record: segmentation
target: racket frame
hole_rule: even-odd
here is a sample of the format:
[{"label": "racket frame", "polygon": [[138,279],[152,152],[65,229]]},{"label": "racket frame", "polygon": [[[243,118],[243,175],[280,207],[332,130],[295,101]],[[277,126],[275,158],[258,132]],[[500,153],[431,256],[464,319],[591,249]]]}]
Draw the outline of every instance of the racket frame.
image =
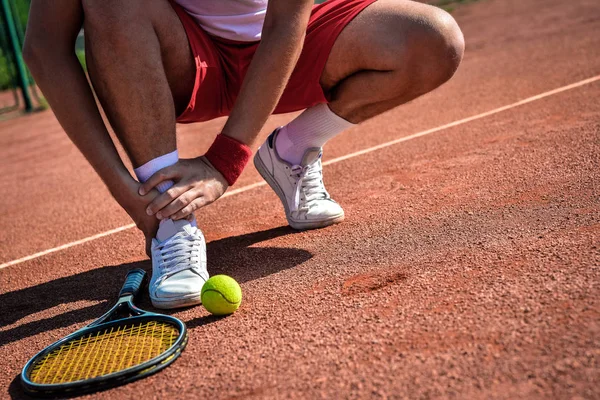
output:
[{"label": "racket frame", "polygon": [[[135,306],[132,302],[139,292],[146,279],[146,272],[141,269],[133,269],[128,272],[127,278],[116,304],[108,311],[95,321],[50,345],[38,353],[28,361],[21,373],[21,380],[24,390],[31,395],[43,397],[66,396],[99,391],[124,384],[150,375],[159,371],[172,363],[181,353],[187,344],[188,338],[187,328],[183,322],[171,316],[145,311]],[[29,379],[29,375],[35,363],[64,344],[76,338],[115,326],[139,323],[146,321],[153,321],[167,323],[179,329],[179,335],[176,341],[163,353],[145,362],[117,372],[89,379],[66,383],[50,384],[41,384],[33,382]],[[133,316],[121,317],[126,312]]]}]

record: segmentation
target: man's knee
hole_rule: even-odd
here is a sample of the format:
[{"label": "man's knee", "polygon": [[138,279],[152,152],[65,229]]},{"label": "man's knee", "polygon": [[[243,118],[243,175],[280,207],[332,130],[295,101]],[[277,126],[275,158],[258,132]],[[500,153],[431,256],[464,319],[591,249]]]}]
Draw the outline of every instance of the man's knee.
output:
[{"label": "man's knee", "polygon": [[[381,4],[386,4],[378,14],[383,22],[379,26],[379,34],[376,38],[377,45],[370,47],[377,49],[378,69],[386,69],[399,71],[398,78],[398,90],[403,92],[407,89],[406,80],[409,76],[411,89],[420,94],[426,93],[436,88],[451,78],[458,68],[463,56],[465,45],[463,35],[458,25],[452,16],[440,8],[418,3],[398,3],[392,0]],[[383,26],[385,34],[380,34]]]},{"label": "man's knee", "polygon": [[453,76],[462,60],[465,48],[465,43],[463,34],[457,23],[451,15],[445,11],[434,7],[428,19],[430,25],[430,29],[424,40],[431,48],[438,52],[433,56],[437,61],[440,72],[439,79],[441,80],[440,84],[448,80]]},{"label": "man's knee", "polygon": [[412,48],[408,51],[414,58],[412,63],[417,71],[421,71],[424,84],[431,90],[449,80],[457,70],[462,60],[465,47],[464,37],[460,28],[452,16],[445,11],[436,7],[428,6],[425,11],[416,22],[420,26],[415,29],[415,33],[410,41]]}]

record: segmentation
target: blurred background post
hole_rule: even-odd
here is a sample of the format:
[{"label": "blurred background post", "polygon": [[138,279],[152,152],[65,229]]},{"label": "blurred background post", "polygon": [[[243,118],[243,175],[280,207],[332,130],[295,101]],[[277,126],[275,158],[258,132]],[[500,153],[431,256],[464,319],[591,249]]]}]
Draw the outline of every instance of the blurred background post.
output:
[{"label": "blurred background post", "polygon": [[33,111],[35,107],[32,94],[36,97],[38,106],[42,104],[33,86],[33,81],[24,63],[21,52],[30,0],[0,0],[0,108],[0,115],[13,111],[20,110],[27,112]]}]

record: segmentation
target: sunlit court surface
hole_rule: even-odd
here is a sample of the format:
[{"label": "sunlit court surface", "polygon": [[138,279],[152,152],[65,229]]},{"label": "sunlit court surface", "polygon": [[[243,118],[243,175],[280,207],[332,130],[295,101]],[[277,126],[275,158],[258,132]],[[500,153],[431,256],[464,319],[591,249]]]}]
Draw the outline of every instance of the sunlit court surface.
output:
[{"label": "sunlit court surface", "polygon": [[[196,399],[329,398],[596,399],[600,397],[600,13],[597,0],[484,0],[444,2],[466,36],[466,55],[455,77],[434,92],[372,119],[336,137],[325,146],[324,172],[329,191],[345,209],[346,221],[323,229],[299,232],[289,228],[280,202],[251,164],[223,198],[197,212],[198,224],[206,236],[209,273],[230,275],[240,283],[245,297],[238,311],[227,317],[213,317],[201,306],[167,312],[186,323],[190,341],[179,359],[156,375],[119,387],[87,396],[102,399]],[[50,109],[20,115],[0,114],[0,398],[27,399],[18,378],[22,368],[36,352],[97,318],[112,305],[128,269],[151,269],[143,237],[63,131]],[[181,157],[203,155],[225,123],[221,120],[178,126],[178,144]],[[262,131],[260,144],[275,127],[289,122],[296,114],[273,116]],[[146,293],[138,302],[141,308],[155,312]],[[0,100],[12,99],[6,91]]]}]

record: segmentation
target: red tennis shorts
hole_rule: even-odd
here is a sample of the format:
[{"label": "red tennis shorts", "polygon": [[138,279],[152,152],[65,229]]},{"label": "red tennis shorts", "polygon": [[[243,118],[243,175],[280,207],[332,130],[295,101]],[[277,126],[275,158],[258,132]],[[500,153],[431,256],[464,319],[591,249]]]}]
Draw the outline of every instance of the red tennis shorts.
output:
[{"label": "red tennis shorts", "polygon": [[[190,123],[210,120],[230,113],[241,87],[243,80],[259,42],[237,42],[212,36],[205,32],[185,10],[175,3],[171,3],[185,28],[196,65],[196,78],[190,101],[186,109],[176,120],[180,123]],[[328,102],[329,93],[324,92],[319,82],[332,47],[339,34],[351,20],[375,0],[331,0],[313,7],[302,52],[298,62],[274,113],[285,113],[304,109],[316,104]]]}]

